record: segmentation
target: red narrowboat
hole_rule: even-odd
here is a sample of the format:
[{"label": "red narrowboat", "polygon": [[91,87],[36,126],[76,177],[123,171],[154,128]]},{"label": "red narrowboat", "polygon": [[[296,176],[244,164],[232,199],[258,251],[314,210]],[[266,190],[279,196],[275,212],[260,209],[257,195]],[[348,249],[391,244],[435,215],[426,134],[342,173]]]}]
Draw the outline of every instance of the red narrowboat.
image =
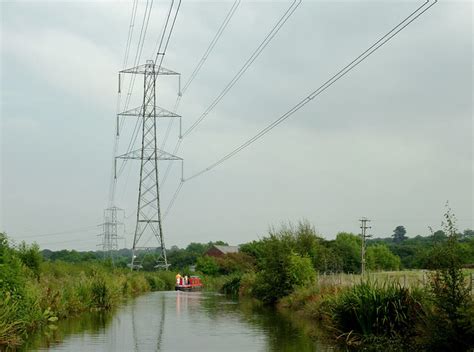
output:
[{"label": "red narrowboat", "polygon": [[201,280],[198,276],[190,276],[187,281],[187,283],[184,277],[180,277],[178,278],[175,286],[175,290],[186,291],[200,290],[203,286]]}]

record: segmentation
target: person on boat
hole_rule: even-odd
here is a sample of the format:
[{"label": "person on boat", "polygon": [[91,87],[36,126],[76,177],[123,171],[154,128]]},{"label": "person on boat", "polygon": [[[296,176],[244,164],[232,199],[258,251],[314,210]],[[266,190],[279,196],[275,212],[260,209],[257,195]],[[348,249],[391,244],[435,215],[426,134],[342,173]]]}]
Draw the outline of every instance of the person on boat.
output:
[{"label": "person on boat", "polygon": [[185,285],[188,285],[189,281],[188,282],[188,277],[186,274],[184,278]]},{"label": "person on boat", "polygon": [[176,276],[176,284],[179,285],[181,280],[181,276],[179,272]]}]

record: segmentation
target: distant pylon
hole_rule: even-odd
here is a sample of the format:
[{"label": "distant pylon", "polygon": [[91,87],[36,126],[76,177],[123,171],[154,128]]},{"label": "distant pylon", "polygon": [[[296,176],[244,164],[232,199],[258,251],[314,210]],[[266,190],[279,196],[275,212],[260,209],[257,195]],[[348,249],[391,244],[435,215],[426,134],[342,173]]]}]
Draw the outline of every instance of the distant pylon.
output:
[{"label": "distant pylon", "polygon": [[162,218],[160,204],[158,165],[158,160],[183,160],[178,157],[158,149],[157,136],[157,118],[166,117],[178,117],[180,116],[156,106],[156,81],[158,75],[180,75],[175,72],[162,67],[149,60],[146,64],[122,71],[118,74],[128,73],[144,75],[143,89],[144,89],[142,106],[118,114],[122,116],[135,116],[141,118],[141,148],[116,157],[118,159],[131,159],[140,160],[140,175],[138,195],[138,202],[135,231],[132,249],[132,258],[130,266],[132,270],[141,268],[140,263],[136,260],[138,251],[156,249],[156,247],[143,245],[143,235],[147,240],[146,232],[157,239],[160,250],[160,255],[155,266],[157,268],[168,268],[162,224]]},{"label": "distant pylon", "polygon": [[118,241],[119,237],[118,233],[119,231],[119,227],[123,225],[123,222],[119,221],[119,213],[124,211],[117,207],[113,206],[104,210],[104,223],[101,224],[103,231],[100,236],[102,236],[102,243],[98,246],[102,246],[102,248],[104,259],[110,258],[114,263],[116,251],[118,250]]}]

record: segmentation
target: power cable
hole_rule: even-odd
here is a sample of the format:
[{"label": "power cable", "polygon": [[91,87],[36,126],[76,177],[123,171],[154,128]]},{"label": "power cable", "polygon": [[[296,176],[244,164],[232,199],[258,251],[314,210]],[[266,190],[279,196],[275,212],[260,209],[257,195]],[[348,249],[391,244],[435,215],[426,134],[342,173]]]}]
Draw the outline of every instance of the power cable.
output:
[{"label": "power cable", "polygon": [[[117,126],[113,136],[114,141],[114,145],[112,153],[112,163],[111,178],[109,190],[109,206],[112,206],[114,202],[116,185],[115,170],[115,157],[117,153],[118,149],[119,141],[119,126]],[[136,16],[138,0],[134,0],[132,6],[132,10],[128,32],[125,51],[124,58],[122,66],[124,70],[128,62],[128,58],[132,41]],[[116,107],[116,114],[120,113],[121,97],[120,88],[117,96]]]},{"label": "power cable", "polygon": [[[157,72],[159,73],[161,69],[162,65],[175,25],[182,1],[179,0],[175,10],[174,16],[170,25],[170,21],[172,12],[174,6],[175,0],[172,0],[169,9],[167,17],[161,35],[154,62],[155,66],[161,55],[161,59],[159,61]],[[140,119],[137,119],[137,124],[136,122],[134,133],[132,134],[132,138],[127,149],[127,153],[129,153],[133,147],[135,143],[139,133],[137,127],[139,124]],[[129,159],[125,159],[120,168],[118,175],[120,175],[125,167],[126,163]],[[146,89],[150,88],[152,84],[156,85],[157,75],[154,74],[153,83],[150,83]],[[144,103],[145,106],[151,101],[149,100]],[[168,31],[169,24],[170,26]],[[128,174],[127,179],[128,181]]]},{"label": "power cable", "polygon": [[[340,79],[357,66],[395,36],[438,2],[435,0],[427,7],[426,6],[431,0],[427,0],[408,16],[348,64],[334,75],[322,85],[269,125],[263,129],[254,136],[212,164],[182,181],[186,182],[199,176],[223,163],[256,141],[285,120]],[[179,187],[178,193],[183,187]],[[173,199],[177,197],[176,193]]]},{"label": "power cable", "polygon": [[[228,24],[234,15],[237,9],[240,4],[241,0],[235,0],[232,6],[226,15],[224,19],[200,60],[196,65],[191,74],[189,78],[185,83],[183,88],[181,90],[180,94],[178,94],[174,107],[172,111],[176,113],[181,100],[183,95],[189,87],[203,66],[205,62],[211,53],[218,41],[222,35]],[[164,149],[172,127],[174,123],[174,119],[170,119],[161,145],[161,149]]]},{"label": "power cable", "polygon": [[391,30],[366,50],[314,91],[269,125],[252,137],[214,163],[184,180],[187,181],[192,179],[212,169],[221,164],[262,137],[263,136],[288,118],[308,103],[327,89],[366,59],[386,43],[397,34],[420,16],[435,4],[438,2],[436,0],[429,6],[419,13],[419,11],[431,1],[427,0],[427,1]]},{"label": "power cable", "polygon": [[92,225],[94,226],[91,226],[62,231],[60,232],[47,233],[34,235],[15,235],[15,237],[28,238],[45,237],[56,236],[65,234],[74,233],[85,231],[90,231],[93,229],[97,229],[97,225]]},{"label": "power cable", "polygon": [[[137,49],[134,60],[134,65],[135,67],[140,59],[144,44],[150,16],[153,4],[153,0],[151,0],[151,3],[147,0],[137,45]],[[110,187],[109,190],[109,205],[112,206],[114,202],[117,179],[115,171],[115,159],[118,149],[120,132],[123,126],[124,118],[122,118],[121,122],[117,124],[113,152],[112,174]],[[132,9],[132,14],[129,27],[129,35],[128,33],[123,65],[124,70],[127,64],[130,50],[137,9],[137,0],[135,0]],[[130,79],[125,104],[124,110],[127,110],[131,97],[131,93],[134,87],[135,79],[135,74]],[[119,91],[117,99],[117,105],[116,109],[118,114],[121,109],[121,92]],[[138,128],[136,124],[135,129]]]},{"label": "power cable", "polygon": [[[301,3],[302,0],[294,0],[284,13],[278,20],[262,41],[257,47],[239,70],[203,113],[200,116],[179,138],[172,153],[175,155],[179,150],[183,139],[191,133],[204,119],[226,95],[245,73],[247,70],[259,56],[280,30],[298,7]],[[169,164],[166,170],[161,184],[164,185],[167,179],[173,164]]]},{"label": "power cable", "polygon": [[280,18],[271,30],[260,44],[251,55],[232,79],[202,114],[182,135],[183,138],[189,135],[203,120],[238,81],[276,35],[298,7],[301,3],[302,0],[295,0]]}]

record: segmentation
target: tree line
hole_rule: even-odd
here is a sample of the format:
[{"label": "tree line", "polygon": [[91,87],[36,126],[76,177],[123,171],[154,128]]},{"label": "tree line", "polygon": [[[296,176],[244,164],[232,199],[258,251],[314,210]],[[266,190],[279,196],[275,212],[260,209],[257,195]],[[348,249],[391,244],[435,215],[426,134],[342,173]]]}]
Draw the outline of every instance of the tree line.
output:
[{"label": "tree line", "polygon": [[[431,265],[430,260],[431,249],[437,244],[446,242],[449,238],[443,230],[438,230],[424,236],[407,237],[405,227],[401,225],[395,228],[392,237],[367,239],[366,264],[368,270],[429,269]],[[340,272],[351,273],[359,273],[361,266],[361,236],[348,232],[339,232],[334,240],[327,240],[317,233],[309,223],[303,222],[296,226],[290,225],[284,226],[281,231],[289,233],[298,232],[299,236],[300,246],[306,248],[305,254],[311,259],[312,264],[316,271],[330,273]],[[253,262],[243,254],[255,256],[259,249],[259,241],[254,241],[240,245],[241,256],[227,256],[226,262],[217,263],[215,259],[209,259],[201,258],[212,245],[229,245],[223,241],[205,243],[192,242],[184,248],[173,246],[167,250],[167,256],[172,270],[182,270],[197,265],[208,274],[225,274],[233,271],[232,267],[239,266],[238,262],[247,263]],[[73,263],[101,261],[108,257],[101,251],[87,251],[83,252],[72,250],[51,251],[46,249],[41,251],[43,258],[48,261],[61,261]],[[462,266],[469,267],[474,266],[474,230],[467,229],[456,234],[459,246],[459,255]],[[132,253],[130,249],[120,249],[114,255],[114,266],[123,267],[130,263]],[[159,251],[144,253],[138,253],[145,270],[154,270],[155,260],[159,255]]]}]

